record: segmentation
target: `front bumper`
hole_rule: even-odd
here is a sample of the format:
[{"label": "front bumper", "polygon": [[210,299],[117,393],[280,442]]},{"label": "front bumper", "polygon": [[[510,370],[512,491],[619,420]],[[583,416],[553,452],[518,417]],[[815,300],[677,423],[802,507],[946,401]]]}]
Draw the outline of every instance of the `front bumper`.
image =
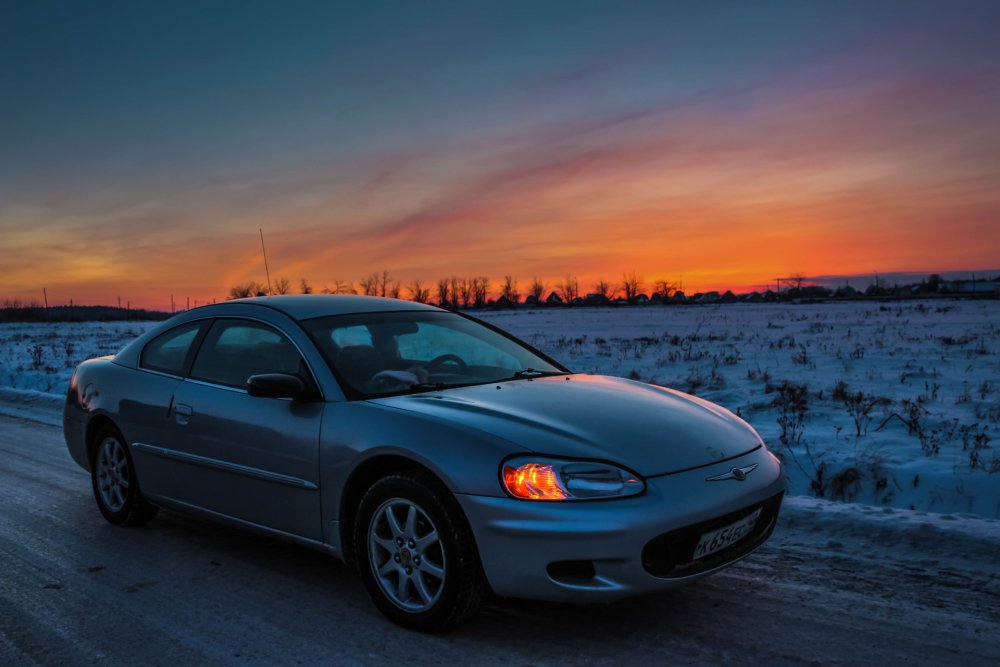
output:
[{"label": "front bumper", "polygon": [[[762,447],[740,458],[686,472],[649,478],[646,492],[639,497],[605,501],[545,502],[456,494],[475,535],[485,573],[494,591],[503,596],[562,601],[608,601],[676,586],[721,569],[746,556],[767,539],[773,527],[785,483],[779,462]],[[699,534],[750,513],[763,504],[765,509],[754,532],[720,553],[699,563],[683,562],[691,557],[686,545],[696,543]],[[709,482],[705,479],[756,462],[759,467],[743,481],[732,480]],[[662,559],[668,552],[678,567],[663,568]],[[660,560],[653,564],[651,554]],[[664,550],[665,542],[674,545]]]}]

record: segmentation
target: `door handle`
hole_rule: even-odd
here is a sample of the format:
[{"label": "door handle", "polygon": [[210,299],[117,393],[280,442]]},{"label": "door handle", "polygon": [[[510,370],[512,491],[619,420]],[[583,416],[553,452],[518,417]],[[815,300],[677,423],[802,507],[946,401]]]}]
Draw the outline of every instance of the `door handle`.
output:
[{"label": "door handle", "polygon": [[187,424],[190,418],[193,414],[193,410],[191,406],[184,404],[174,404],[174,412],[177,422],[181,424]]}]

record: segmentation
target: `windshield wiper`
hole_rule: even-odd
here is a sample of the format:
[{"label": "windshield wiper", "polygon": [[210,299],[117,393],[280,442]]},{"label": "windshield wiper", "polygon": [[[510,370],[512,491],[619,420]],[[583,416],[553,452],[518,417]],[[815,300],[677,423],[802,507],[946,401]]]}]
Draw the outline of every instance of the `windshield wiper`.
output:
[{"label": "windshield wiper", "polygon": [[544,377],[560,375],[565,375],[568,373],[561,371],[543,371],[531,368],[527,368],[515,372],[511,377],[512,379],[525,378]]},{"label": "windshield wiper", "polygon": [[443,383],[420,382],[409,386],[408,389],[433,390],[440,390],[452,385],[447,385]]},{"label": "windshield wiper", "polygon": [[381,398],[406,395],[431,391],[435,391],[503,382],[520,379],[532,379],[538,377],[544,377],[562,375],[567,375],[571,373],[560,371],[542,371],[530,368],[517,371],[512,375],[505,378],[458,383],[443,383],[423,382],[410,385],[406,388],[369,396],[368,398]]},{"label": "windshield wiper", "polygon": [[438,391],[446,389],[469,386],[480,384],[476,382],[470,383],[443,383],[421,382],[422,383],[413,384],[406,388],[386,394],[390,396],[399,395],[403,395],[428,391]]}]

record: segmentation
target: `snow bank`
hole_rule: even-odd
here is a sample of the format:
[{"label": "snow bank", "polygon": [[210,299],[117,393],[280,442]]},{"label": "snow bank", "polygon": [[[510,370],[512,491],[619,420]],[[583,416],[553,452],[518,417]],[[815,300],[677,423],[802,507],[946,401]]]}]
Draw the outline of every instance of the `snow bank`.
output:
[{"label": "snow bank", "polygon": [[83,322],[79,323],[1,323],[0,328],[0,386],[46,393],[64,394],[73,371],[80,362],[89,358],[116,353],[126,344],[159,322]]},{"label": "snow bank", "polygon": [[796,540],[831,549],[856,548],[860,545],[876,545],[893,548],[893,553],[897,558],[908,552],[912,552],[925,559],[929,556],[945,561],[950,560],[992,562],[1000,551],[1000,521],[969,514],[957,513],[942,514],[830,501],[806,496],[789,496],[783,504],[779,530],[794,535]]},{"label": "snow bank", "polygon": [[62,420],[62,407],[65,399],[64,395],[46,393],[28,390],[19,390],[0,387],[0,414],[30,419],[52,425],[61,426]]}]

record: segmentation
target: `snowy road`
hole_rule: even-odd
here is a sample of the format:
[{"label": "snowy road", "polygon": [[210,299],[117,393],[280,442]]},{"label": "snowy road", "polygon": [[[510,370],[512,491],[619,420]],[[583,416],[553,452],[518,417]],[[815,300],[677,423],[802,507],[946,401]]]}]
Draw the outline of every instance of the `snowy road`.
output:
[{"label": "snowy road", "polygon": [[773,539],[755,555],[731,569],[680,590],[607,606],[578,607],[511,601],[493,603],[473,623],[443,637],[422,636],[390,626],[371,606],[360,583],[346,567],[319,553],[163,511],[146,529],[118,529],[104,522],[93,504],[87,475],[68,458],[59,428],[9,417],[0,418],[0,664],[458,664],[842,664],[1000,665],[1000,523],[956,518],[791,500]]}]

